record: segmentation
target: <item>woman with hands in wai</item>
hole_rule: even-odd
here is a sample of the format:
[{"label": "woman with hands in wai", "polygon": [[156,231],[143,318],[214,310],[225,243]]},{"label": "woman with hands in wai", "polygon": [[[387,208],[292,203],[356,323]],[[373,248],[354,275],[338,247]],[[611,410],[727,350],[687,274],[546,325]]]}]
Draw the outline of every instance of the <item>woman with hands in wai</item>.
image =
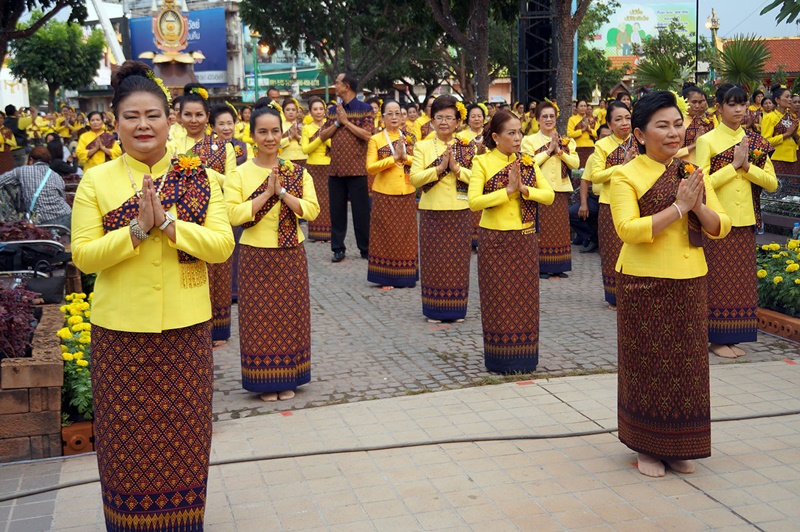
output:
[{"label": "woman with hands in wai", "polygon": [[490,151],[475,158],[469,189],[469,206],[474,211],[482,211],[479,230],[478,267],[485,365],[488,370],[501,373],[534,372],[538,362],[539,332],[539,237],[536,225],[539,204],[549,205],[553,202],[555,193],[530,154],[518,155],[522,138],[520,119],[508,111],[501,110],[494,115],[488,127],[485,142]]},{"label": "woman with hands in wai", "polygon": [[707,175],[706,180],[714,189],[720,202],[731,219],[732,227],[729,235],[724,240],[707,240],[704,246],[708,268],[708,310],[709,316],[708,333],[709,349],[713,354],[725,358],[737,358],[747,353],[735,344],[757,341],[757,276],[754,267],[756,263],[756,234],[761,228],[760,198],[762,190],[774,192],[779,184],[770,156],[773,146],[761,135],[752,131],[744,132],[743,121],[748,115],[746,91],[740,86],[728,83],[718,88],[716,98],[721,122],[715,129],[698,139],[696,155],[698,164]]},{"label": "woman with hands in wai", "polygon": [[302,166],[277,158],[283,132],[279,110],[265,104],[253,110],[251,117],[251,134],[258,149],[256,156],[235,169],[226,179],[225,196],[231,225],[245,227],[240,239],[239,276],[239,320],[242,384],[246,390],[257,393],[264,402],[293,399],[297,387],[310,381],[310,357],[311,341],[308,267],[303,241],[305,237],[298,224],[300,218],[313,221],[319,213],[319,206],[311,175]]},{"label": "woman with hands in wai", "polygon": [[656,91],[645,96],[638,103],[632,121],[633,134],[639,146],[640,155],[618,169],[611,181],[611,206],[614,224],[623,244],[617,263],[618,341],[618,421],[620,441],[638,453],[638,469],[644,476],[663,477],[667,466],[677,473],[692,473],[695,469],[693,459],[711,456],[709,372],[707,342],[708,315],[706,274],[708,270],[703,247],[703,235],[709,239],[722,239],[730,232],[731,222],[702,169],[674,158],[683,143],[684,130],[683,117],[674,95],[667,91]]}]

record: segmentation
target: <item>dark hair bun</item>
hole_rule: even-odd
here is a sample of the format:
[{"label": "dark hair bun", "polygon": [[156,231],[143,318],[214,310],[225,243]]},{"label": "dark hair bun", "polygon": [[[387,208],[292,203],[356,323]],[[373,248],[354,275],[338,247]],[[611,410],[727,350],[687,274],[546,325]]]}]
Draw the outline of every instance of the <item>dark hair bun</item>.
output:
[{"label": "dark hair bun", "polygon": [[133,60],[126,60],[123,64],[116,68],[111,77],[111,86],[115,91],[123,81],[128,78],[134,76],[147,77],[148,72],[152,72],[152,70],[149,66],[142,62]]}]

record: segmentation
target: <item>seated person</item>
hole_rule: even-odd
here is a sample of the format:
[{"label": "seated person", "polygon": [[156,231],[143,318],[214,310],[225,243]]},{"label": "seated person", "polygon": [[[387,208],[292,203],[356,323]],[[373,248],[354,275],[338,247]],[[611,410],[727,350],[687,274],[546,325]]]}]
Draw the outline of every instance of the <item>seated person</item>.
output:
[{"label": "seated person", "polygon": [[71,209],[66,200],[65,191],[65,184],[61,176],[56,172],[51,170],[49,164],[52,159],[47,148],[43,146],[37,146],[31,151],[26,165],[0,175],[0,187],[10,187],[18,189],[19,199],[16,209],[21,213],[31,213],[31,219],[38,224],[55,224],[70,227],[71,223]]}]

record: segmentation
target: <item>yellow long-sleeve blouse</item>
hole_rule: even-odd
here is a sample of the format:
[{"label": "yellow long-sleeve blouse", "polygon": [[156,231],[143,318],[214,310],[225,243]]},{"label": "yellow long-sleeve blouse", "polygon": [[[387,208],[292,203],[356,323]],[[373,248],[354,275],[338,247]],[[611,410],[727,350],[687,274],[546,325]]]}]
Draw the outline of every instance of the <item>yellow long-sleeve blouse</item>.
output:
[{"label": "yellow long-sleeve blouse", "polygon": [[771,157],[772,160],[784,162],[797,162],[797,155],[798,145],[791,136],[784,138],[782,134],[775,134],[774,129],[781,121],[784,115],[776,109],[769,113],[765,113],[762,117],[761,128],[761,134],[776,148]]},{"label": "yellow long-sleeve blouse", "polygon": [[7,151],[10,151],[18,147],[18,145],[11,129],[5,126],[0,126],[0,153]]},{"label": "yellow long-sleeve blouse", "polygon": [[440,179],[438,177],[436,167],[428,168],[430,164],[446,150],[446,144],[442,141],[435,137],[434,139],[420,141],[416,143],[412,160],[411,175],[411,184],[419,189],[429,183],[439,182],[427,191],[422,191],[418,207],[422,210],[464,210],[469,208],[466,196],[460,197],[457,193],[456,182],[461,181],[466,184],[470,183],[471,170],[462,166],[459,175],[449,172]]},{"label": "yellow long-sleeve blouse", "polygon": [[[690,245],[688,234],[688,213],[655,236],[652,232],[652,216],[641,217],[638,202],[666,170],[665,166],[644,155],[639,155],[626,165],[616,167],[616,172],[611,182],[611,209],[616,231],[624,243],[616,265],[616,271],[632,276],[683,279],[695,278],[705,275],[708,270],[703,248]],[[730,231],[731,221],[719,201],[710,183],[705,181],[706,205],[718,214],[720,219],[720,233],[716,236],[707,235],[713,239],[723,239]]]},{"label": "yellow long-sleeve blouse", "polygon": [[[578,168],[580,164],[580,159],[576,151],[576,144],[573,139],[569,139],[568,149],[569,153],[564,149],[560,155],[554,156],[548,155],[546,151],[534,155],[534,159],[544,176],[548,181],[555,192],[573,192],[573,187],[570,179],[562,180],[562,165],[566,165],[569,170]],[[521,153],[535,154],[538,149],[545,145],[549,145],[552,139],[541,132],[523,137],[521,148]]]},{"label": "yellow long-sleeve blouse", "polygon": [[[484,189],[486,183],[495,175],[516,160],[516,154],[506,155],[496,149],[487,153],[476,157],[473,161],[473,169],[468,192],[469,206],[472,211],[483,211],[481,216],[480,227],[502,231],[526,229],[532,226],[532,222],[522,223],[521,200],[521,192],[514,192],[510,196],[504,188],[485,194]],[[536,178],[536,187],[528,187],[528,195],[525,199],[548,205],[553,203],[555,196],[553,189],[534,162]]]},{"label": "yellow long-sleeve blouse", "polygon": [[415,138],[419,140],[423,140],[421,134],[421,130],[423,125],[430,122],[430,118],[425,113],[421,113],[419,117],[414,121],[410,132],[414,134]]},{"label": "yellow long-sleeve blouse", "polygon": [[250,128],[250,124],[242,121],[238,121],[235,127],[234,137],[239,140],[243,141],[249,145],[253,145],[254,142],[251,136]]},{"label": "yellow long-sleeve blouse", "polygon": [[[78,140],[78,145],[76,149],[76,154],[85,171],[106,162],[106,155],[102,150],[98,150],[90,159],[88,156],[88,145],[96,139],[99,135],[92,131],[88,131],[80,136]],[[119,144],[116,140],[110,149],[111,155],[111,160],[118,158],[123,153]]]},{"label": "yellow long-sleeve blouse", "polygon": [[[300,161],[304,161],[309,157],[302,148],[301,142],[296,139],[285,137],[281,143],[282,150],[280,157],[285,160]],[[284,134],[293,126],[294,122],[284,122],[283,126]],[[299,123],[299,127],[303,128],[303,125]],[[302,136],[302,128],[301,130],[301,138]]]},{"label": "yellow long-sleeve blouse", "polygon": [[[105,328],[122,331],[155,333],[189,326],[212,319],[208,282],[191,287],[182,286],[178,250],[184,251],[200,260],[194,266],[207,276],[205,263],[222,263],[233,253],[234,240],[221,191],[211,169],[208,173],[212,192],[203,226],[178,219],[175,223],[175,243],[156,227],[150,230],[150,238],[133,247],[129,227],[126,226],[104,233],[103,216],[126,202],[134,193],[124,161],[128,163],[130,174],[140,191],[145,173],[158,178],[170,167],[170,157],[168,153],[151,168],[127,155],[88,170],[82,179],[73,204],[71,245],[74,263],[85,273],[97,273],[92,309],[91,322]],[[178,218],[174,204],[169,211]]]},{"label": "yellow long-sleeve blouse", "polygon": [[[185,136],[168,141],[167,146],[168,153],[172,155],[187,153],[198,141],[186,135]],[[225,159],[225,170],[224,174],[217,174],[222,175],[223,179],[220,183],[221,187],[224,183],[224,177],[230,174],[237,166],[235,148],[230,142],[225,145],[226,154]]]},{"label": "yellow long-sleeve blouse", "polygon": [[[258,166],[253,158],[237,168],[226,178],[226,184],[224,194],[231,225],[238,226],[254,220],[252,200],[248,199],[262,183],[269,178],[272,170]],[[240,243],[254,247],[263,248],[278,248],[278,227],[280,211],[283,201],[278,201],[262,219],[255,225],[244,230],[240,239]],[[298,243],[304,241],[305,237],[296,219],[300,218],[310,221],[315,220],[319,213],[320,209],[311,175],[304,168],[303,173],[303,197],[299,199],[303,212],[302,216],[295,215],[295,221]]]},{"label": "yellow long-sleeve blouse", "polygon": [[744,129],[740,127],[735,131],[723,123],[697,140],[697,164],[703,168],[706,181],[710,183],[724,209],[730,217],[734,227],[750,226],[756,223],[753,205],[751,183],[760,186],[768,192],[773,192],[777,189],[778,183],[773,165],[768,156],[763,170],[754,164],[750,164],[749,172],[745,172],[743,168],[734,169],[732,164],[728,164],[711,175],[710,170],[711,158],[718,154],[739,143],[745,135]]},{"label": "yellow long-sleeve blouse", "polygon": [[468,126],[467,128],[459,132],[455,135],[458,139],[470,142],[474,141],[477,137],[483,135],[480,132],[477,136]]},{"label": "yellow long-sleeve blouse", "polygon": [[577,147],[581,148],[594,146],[595,132],[589,129],[585,130],[579,130],[575,127],[585,118],[581,115],[572,115],[568,121],[567,130],[567,136],[574,139]]},{"label": "yellow long-sleeve blouse", "polygon": [[[415,189],[405,171],[406,166],[411,167],[411,160],[410,156],[399,168],[393,156],[379,158],[378,150],[388,145],[384,131],[370,137],[366,160],[368,174],[376,175],[372,188],[373,192],[389,195],[402,195],[415,193]],[[401,137],[400,131],[392,133],[385,129],[385,131],[393,143]]]},{"label": "yellow long-sleeve blouse", "polygon": [[328,150],[331,144],[331,140],[322,141],[318,136],[312,142],[310,139],[321,127],[313,122],[304,126],[302,130],[301,148],[308,158],[306,162],[313,165],[329,165],[331,160]]},{"label": "yellow long-sleeve blouse", "polygon": [[609,204],[611,199],[609,181],[616,170],[617,166],[606,168],[606,163],[607,157],[617,149],[619,145],[628,142],[630,135],[625,139],[620,139],[613,134],[598,140],[595,144],[595,150],[588,160],[586,165],[591,181],[596,185],[601,185],[599,203]]}]

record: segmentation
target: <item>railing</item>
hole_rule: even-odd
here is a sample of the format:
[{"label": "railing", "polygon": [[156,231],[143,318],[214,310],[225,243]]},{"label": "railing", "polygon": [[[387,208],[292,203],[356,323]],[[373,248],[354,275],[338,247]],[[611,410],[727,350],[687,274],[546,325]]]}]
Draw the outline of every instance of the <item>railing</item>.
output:
[{"label": "railing", "polygon": [[791,230],[794,223],[800,221],[800,176],[794,175],[778,174],[779,188],[773,193],[762,192],[761,199],[762,216],[767,232],[786,235],[791,235]]}]

